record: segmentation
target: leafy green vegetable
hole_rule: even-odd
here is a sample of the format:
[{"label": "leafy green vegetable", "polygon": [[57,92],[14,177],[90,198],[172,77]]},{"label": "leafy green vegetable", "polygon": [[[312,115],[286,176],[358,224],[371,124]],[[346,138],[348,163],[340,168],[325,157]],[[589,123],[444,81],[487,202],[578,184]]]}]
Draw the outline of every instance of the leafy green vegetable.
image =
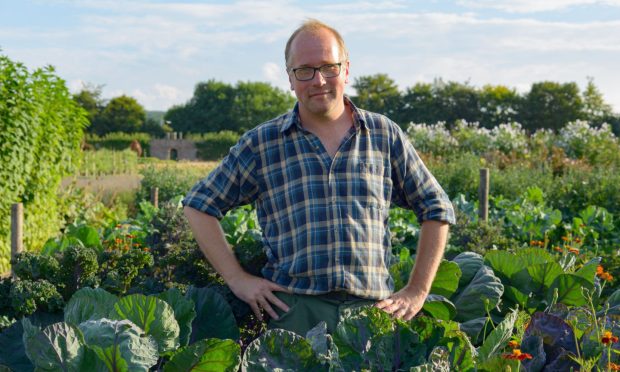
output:
[{"label": "leafy green vegetable", "polygon": [[196,316],[196,312],[194,308],[194,304],[192,300],[186,299],[180,291],[176,288],[172,288],[157,295],[157,297],[167,302],[173,309],[175,317],[179,325],[180,331],[179,339],[180,345],[184,346],[188,344],[192,330],[191,325]]},{"label": "leafy green vegetable", "polygon": [[207,339],[203,339],[189,346],[184,347],[178,350],[171,358],[164,368],[164,372],[188,372],[192,371],[199,372],[233,372],[237,371],[241,362],[240,346],[231,340]]},{"label": "leafy green vegetable", "polygon": [[458,288],[461,272],[459,265],[454,262],[443,260],[442,259],[431,288],[430,293],[440,295],[446,297],[450,297]]},{"label": "leafy green vegetable", "polygon": [[64,314],[65,322],[76,325],[88,320],[95,320],[107,317],[110,312],[114,309],[114,304],[118,301],[117,297],[100,288],[94,289],[86,287],[79,290],[73,295],[65,307]]},{"label": "leafy green vegetable", "polygon": [[158,350],[161,355],[175,350],[179,345],[179,326],[174,316],[174,311],[170,305],[164,301],[153,296],[147,296],[139,294],[134,294],[122,298],[116,302],[113,309],[110,314],[110,318],[120,320],[129,320],[141,329],[148,335],[152,336],[156,341],[158,345]]},{"label": "leafy green vegetable", "polygon": [[346,370],[389,370],[406,369],[424,362],[424,353],[425,347],[419,343],[419,335],[412,331],[408,324],[398,320],[394,320],[389,314],[375,307],[368,307],[354,310],[351,315],[343,319],[338,325],[333,337],[338,350],[342,366]]},{"label": "leafy green vegetable", "polygon": [[85,347],[80,330],[75,326],[65,323],[55,323],[38,332],[35,336],[26,338],[25,347],[28,356],[38,370],[55,371],[81,370],[85,355]]},{"label": "leafy green vegetable", "polygon": [[191,300],[195,303],[196,317],[192,323],[192,328],[190,341],[190,345],[200,339],[209,338],[231,339],[235,340],[239,339],[239,329],[237,325],[231,309],[229,305],[219,293],[212,289],[208,288],[200,288],[190,287],[186,293],[186,298]]},{"label": "leafy green vegetable", "polygon": [[312,346],[306,339],[292,332],[281,329],[273,329],[267,331],[248,346],[243,356],[242,365],[242,370],[247,371],[262,371],[269,372],[274,370],[293,371],[319,371],[323,370],[321,363],[314,353]]},{"label": "leafy green vegetable", "polygon": [[85,343],[93,350],[97,357],[97,371],[107,370],[112,371],[147,371],[158,362],[158,348],[157,343],[150,335],[145,335],[144,331],[128,320],[117,321],[105,319],[87,321],[80,324],[79,328],[83,334]]},{"label": "leafy green vegetable", "polygon": [[454,318],[456,314],[456,308],[454,304],[446,298],[442,296],[432,294],[428,295],[423,306],[423,310],[430,315],[437,319],[450,320]]},{"label": "leafy green vegetable", "polygon": [[483,265],[478,271],[470,283],[451,298],[457,310],[456,320],[462,322],[483,316],[494,307],[498,304],[501,297],[504,291],[504,287],[499,278],[496,277],[491,269]]},{"label": "leafy green vegetable", "polygon": [[481,346],[477,349],[478,359],[479,363],[484,363],[499,353],[497,352],[502,349],[510,339],[512,334],[513,328],[518,315],[518,310],[513,310],[503,320],[489,335]]}]

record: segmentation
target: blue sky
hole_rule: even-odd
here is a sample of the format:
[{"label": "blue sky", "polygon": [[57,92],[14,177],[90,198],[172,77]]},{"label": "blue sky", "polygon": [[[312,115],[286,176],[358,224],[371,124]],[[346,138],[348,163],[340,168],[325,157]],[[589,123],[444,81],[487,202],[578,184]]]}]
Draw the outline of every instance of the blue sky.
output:
[{"label": "blue sky", "polygon": [[206,1],[0,0],[0,52],[32,68],[52,64],[73,92],[78,91],[84,83],[103,85],[103,96],[109,98],[123,94],[132,95],[149,110],[165,110],[190,98],[196,83],[213,79],[233,84],[239,81],[266,81],[285,90],[289,88],[284,68],[283,49],[288,36],[305,18],[313,17],[332,25],[341,32],[349,48],[352,81],[358,76],[386,73],[403,89],[419,82],[431,82],[436,78],[470,83],[475,86],[503,84],[523,92],[537,81],[577,82],[583,90],[590,76],[616,112],[620,112],[620,0],[557,0],[351,1]]}]

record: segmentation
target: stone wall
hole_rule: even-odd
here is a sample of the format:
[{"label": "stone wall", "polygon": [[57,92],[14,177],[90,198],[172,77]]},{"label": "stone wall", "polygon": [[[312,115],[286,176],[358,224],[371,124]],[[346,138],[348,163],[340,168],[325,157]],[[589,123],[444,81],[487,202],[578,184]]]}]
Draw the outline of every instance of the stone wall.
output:
[{"label": "stone wall", "polygon": [[191,160],[189,161],[197,160],[197,150],[193,141],[180,138],[180,140],[174,132],[174,136],[168,135],[166,139],[154,139],[150,141],[150,156],[165,160],[174,159],[176,153],[176,160]]}]

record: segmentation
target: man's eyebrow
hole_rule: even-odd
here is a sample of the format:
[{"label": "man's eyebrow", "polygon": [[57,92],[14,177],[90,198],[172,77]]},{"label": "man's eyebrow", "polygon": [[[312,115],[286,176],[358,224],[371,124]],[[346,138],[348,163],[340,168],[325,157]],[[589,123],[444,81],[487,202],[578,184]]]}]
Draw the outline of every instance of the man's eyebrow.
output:
[{"label": "man's eyebrow", "polygon": [[331,62],[325,61],[318,65],[314,66],[310,64],[303,64],[296,67],[293,67],[293,69],[299,68],[310,67],[314,68],[315,66],[316,68],[321,67],[327,65],[334,65],[339,63],[337,62]]}]

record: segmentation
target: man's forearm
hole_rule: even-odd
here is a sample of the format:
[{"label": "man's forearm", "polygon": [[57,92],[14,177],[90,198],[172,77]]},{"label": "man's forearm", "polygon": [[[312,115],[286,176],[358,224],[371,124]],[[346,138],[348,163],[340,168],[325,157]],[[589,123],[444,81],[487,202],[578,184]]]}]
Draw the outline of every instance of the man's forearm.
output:
[{"label": "man's forearm", "polygon": [[414,269],[412,271],[409,281],[407,285],[407,289],[428,294],[440,263],[442,259],[447,239],[449,226],[446,222],[428,220],[423,222],[421,229]]},{"label": "man's forearm", "polygon": [[184,207],[184,213],[188,220],[191,228],[201,250],[210,263],[215,269],[224,279],[228,283],[232,279],[245,273],[229,246],[226,240],[219,221],[214,217],[199,211],[190,207]]}]

